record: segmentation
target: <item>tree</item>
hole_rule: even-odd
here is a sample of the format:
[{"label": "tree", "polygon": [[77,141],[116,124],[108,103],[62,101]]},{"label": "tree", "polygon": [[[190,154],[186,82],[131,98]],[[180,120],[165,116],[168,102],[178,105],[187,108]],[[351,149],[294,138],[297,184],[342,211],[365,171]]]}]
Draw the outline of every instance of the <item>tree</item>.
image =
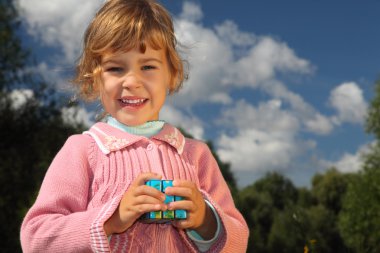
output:
[{"label": "tree", "polygon": [[17,29],[20,23],[17,19],[17,12],[15,8],[12,0],[1,0],[0,3],[0,72],[0,96],[3,97],[6,92],[9,91],[10,86],[14,85],[19,79],[19,70],[25,66],[25,60],[28,54],[27,51],[22,49],[21,43],[20,39],[15,36],[14,30]]},{"label": "tree", "polygon": [[298,193],[296,188],[291,181],[280,174],[275,172],[267,174],[263,179],[259,180],[254,184],[254,188],[259,192],[264,192],[268,193],[270,197],[275,208],[280,210],[284,210],[287,205],[293,203],[297,201]]},{"label": "tree", "polygon": [[379,203],[380,197],[380,147],[376,146],[372,149],[372,153],[367,156],[365,161],[364,170],[358,174],[350,184],[346,195],[343,202],[343,209],[339,217],[339,228],[342,236],[346,244],[357,252],[380,252],[380,201]]},{"label": "tree", "polygon": [[272,252],[268,245],[273,224],[279,215],[289,206],[293,206],[297,201],[297,190],[290,180],[279,174],[274,172],[275,173],[269,173],[263,178],[248,186],[241,190],[240,195],[240,204],[239,208],[246,220],[250,229],[250,235],[248,247],[248,252],[256,252],[261,253]]},{"label": "tree", "polygon": [[375,95],[373,99],[371,101],[368,111],[366,120],[366,124],[365,128],[367,133],[373,133],[375,137],[378,142],[380,139],[380,120],[379,122],[380,116],[380,78],[375,84]]},{"label": "tree", "polygon": [[338,216],[341,211],[343,199],[346,193],[350,180],[356,175],[350,174],[345,174],[341,173],[334,168],[330,168],[323,174],[317,174],[313,177],[311,193],[315,202],[314,206],[309,208],[308,212],[312,227],[310,231],[311,235],[316,241],[315,248],[317,252],[345,252],[348,250],[343,241],[338,228]]},{"label": "tree", "polygon": [[267,247],[269,252],[281,252],[285,253],[302,252],[304,247],[308,240],[308,230],[309,230],[311,221],[307,218],[307,214],[305,209],[298,207],[294,205],[289,205],[283,210],[277,212],[276,214],[268,236],[268,243]]},{"label": "tree", "polygon": [[364,165],[362,170],[356,177],[351,180],[345,197],[343,201],[342,211],[339,216],[339,228],[342,236],[346,244],[351,248],[357,252],[380,252],[380,188],[380,126],[379,122],[380,112],[380,79],[375,84],[375,95],[370,104],[366,121],[366,132],[374,134],[376,141],[368,154],[364,158]]},{"label": "tree", "polygon": [[[20,24],[17,18],[17,12],[12,0],[0,0],[0,7],[0,131],[0,206],[1,212],[0,221],[3,225],[0,234],[2,241],[2,252],[21,252],[19,241],[19,229],[25,213],[34,201],[36,195],[46,170],[55,154],[69,135],[80,131],[82,125],[74,126],[65,123],[62,117],[61,109],[64,105],[58,98],[59,96],[52,89],[48,89],[46,84],[38,74],[26,71],[31,60],[26,50],[22,48],[20,39],[15,35]],[[25,92],[30,95],[24,97],[25,101],[16,105],[12,95]]]},{"label": "tree", "polygon": [[347,190],[349,179],[351,175],[349,174],[343,174],[338,171],[334,168],[331,168],[323,174],[317,174],[313,177],[312,182],[312,194],[316,201],[320,204],[324,206],[328,209],[334,212],[335,216],[340,212],[342,204],[342,200]]},{"label": "tree", "polygon": [[380,205],[379,201],[380,197],[379,183],[380,181],[380,170],[373,170],[369,172],[361,174],[350,186],[344,202],[344,208],[339,218],[339,227],[344,240],[348,246],[358,252],[380,252],[380,213],[379,215]]}]

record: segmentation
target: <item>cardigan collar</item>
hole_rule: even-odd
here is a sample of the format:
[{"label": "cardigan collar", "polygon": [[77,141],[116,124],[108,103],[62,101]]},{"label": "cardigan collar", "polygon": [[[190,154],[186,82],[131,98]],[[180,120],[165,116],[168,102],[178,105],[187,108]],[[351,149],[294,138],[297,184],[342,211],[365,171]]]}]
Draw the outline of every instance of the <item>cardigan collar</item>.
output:
[{"label": "cardigan collar", "polygon": [[179,130],[166,122],[162,130],[157,134],[149,138],[142,136],[134,135],[121,130],[114,127],[106,123],[102,122],[99,122],[94,125],[87,131],[83,134],[87,134],[93,137],[99,147],[104,154],[108,154],[114,151],[120,150],[142,140],[156,139],[167,143],[176,149],[179,154],[182,154],[185,143],[185,138]]}]

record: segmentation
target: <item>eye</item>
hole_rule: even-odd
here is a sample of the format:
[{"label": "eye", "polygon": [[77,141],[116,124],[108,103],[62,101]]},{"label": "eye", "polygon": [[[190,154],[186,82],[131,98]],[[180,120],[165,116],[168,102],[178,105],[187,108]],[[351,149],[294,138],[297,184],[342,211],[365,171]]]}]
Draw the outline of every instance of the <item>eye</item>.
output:
[{"label": "eye", "polygon": [[156,69],[156,67],[151,65],[145,65],[140,68],[143,70],[149,70]]},{"label": "eye", "polygon": [[123,71],[123,68],[119,67],[109,67],[105,69],[106,72],[119,73]]}]

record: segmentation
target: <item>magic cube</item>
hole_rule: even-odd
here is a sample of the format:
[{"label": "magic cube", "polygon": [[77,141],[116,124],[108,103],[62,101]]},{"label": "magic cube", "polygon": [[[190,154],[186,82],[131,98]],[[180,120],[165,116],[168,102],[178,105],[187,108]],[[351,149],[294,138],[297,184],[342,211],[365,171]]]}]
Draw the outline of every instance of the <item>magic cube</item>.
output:
[{"label": "magic cube", "polygon": [[[152,223],[164,223],[169,222],[175,220],[180,220],[185,219],[187,218],[187,214],[186,210],[167,210],[165,211],[155,211],[146,213],[142,216],[142,220],[145,222]],[[150,180],[145,183],[145,184],[158,190],[164,193],[165,193],[166,188],[169,187],[173,186],[173,181],[171,180]],[[174,201],[178,201],[183,199],[183,197],[177,196],[173,196],[165,195],[166,197],[164,203],[167,204]]]}]

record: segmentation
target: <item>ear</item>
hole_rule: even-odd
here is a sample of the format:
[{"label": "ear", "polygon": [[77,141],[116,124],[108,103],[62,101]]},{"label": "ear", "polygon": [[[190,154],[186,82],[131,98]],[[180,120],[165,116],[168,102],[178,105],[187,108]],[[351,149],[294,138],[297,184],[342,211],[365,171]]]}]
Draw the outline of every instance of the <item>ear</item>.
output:
[{"label": "ear", "polygon": [[177,72],[176,74],[172,75],[170,81],[169,85],[168,86],[168,94],[170,95],[174,93],[178,90],[179,84],[179,80]]}]

